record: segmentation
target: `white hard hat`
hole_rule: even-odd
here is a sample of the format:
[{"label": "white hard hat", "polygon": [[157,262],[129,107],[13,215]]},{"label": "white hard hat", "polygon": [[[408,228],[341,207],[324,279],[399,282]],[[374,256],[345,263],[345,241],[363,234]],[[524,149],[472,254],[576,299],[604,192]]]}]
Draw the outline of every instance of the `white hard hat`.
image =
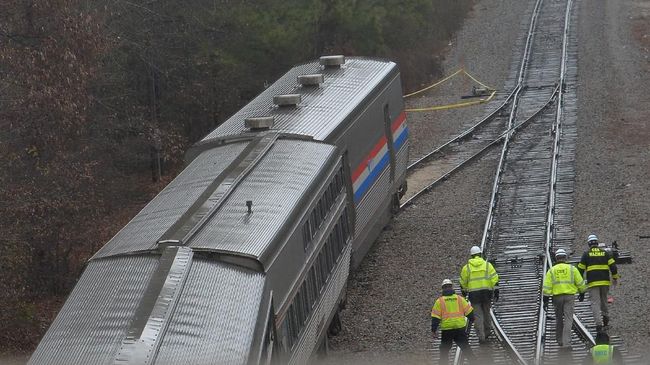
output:
[{"label": "white hard hat", "polygon": [[557,251],[556,249],[555,256],[557,257],[564,256],[562,257],[567,257],[567,253],[564,249],[560,248]]},{"label": "white hard hat", "polygon": [[452,285],[452,281],[449,279],[444,279],[442,282],[442,286],[448,285]]},{"label": "white hard hat", "polygon": [[481,248],[477,246],[472,246],[470,250],[470,255],[472,255],[472,256],[477,254],[481,254]]},{"label": "white hard hat", "polygon": [[589,242],[596,241],[597,243],[598,239],[597,236],[594,234],[592,234],[588,236],[587,240],[588,244]]}]

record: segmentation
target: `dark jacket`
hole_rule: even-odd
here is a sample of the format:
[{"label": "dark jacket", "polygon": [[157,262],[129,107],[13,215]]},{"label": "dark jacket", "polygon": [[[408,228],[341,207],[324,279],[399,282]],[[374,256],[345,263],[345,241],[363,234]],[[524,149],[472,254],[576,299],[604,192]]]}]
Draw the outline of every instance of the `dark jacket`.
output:
[{"label": "dark jacket", "polygon": [[580,272],[586,279],[589,287],[611,285],[610,276],[611,271],[611,278],[615,279],[619,278],[615,261],[611,254],[604,250],[598,247],[592,247],[589,251],[585,252],[582,256],[581,260],[577,267]]}]

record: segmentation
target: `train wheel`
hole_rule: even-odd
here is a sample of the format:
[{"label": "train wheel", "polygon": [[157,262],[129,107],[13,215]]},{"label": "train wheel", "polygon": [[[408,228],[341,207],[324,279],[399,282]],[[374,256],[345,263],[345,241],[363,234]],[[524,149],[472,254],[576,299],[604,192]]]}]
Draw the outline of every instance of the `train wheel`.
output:
[{"label": "train wheel", "polygon": [[328,335],[333,336],[337,336],[340,332],[342,329],[342,324],[340,318],[338,310],[337,312],[334,316],[328,330]]},{"label": "train wheel", "polygon": [[408,188],[407,182],[408,181],[404,180],[403,185],[402,183],[398,189],[398,200],[402,198],[405,194],[406,193]]},{"label": "train wheel", "polygon": [[328,354],[329,350],[329,344],[328,337],[329,336],[325,335],[318,346],[317,350],[315,352],[314,356],[316,360],[322,360],[326,358]]},{"label": "train wheel", "polygon": [[400,198],[398,193],[395,193],[392,198],[391,211],[391,219],[399,212],[400,208]]}]

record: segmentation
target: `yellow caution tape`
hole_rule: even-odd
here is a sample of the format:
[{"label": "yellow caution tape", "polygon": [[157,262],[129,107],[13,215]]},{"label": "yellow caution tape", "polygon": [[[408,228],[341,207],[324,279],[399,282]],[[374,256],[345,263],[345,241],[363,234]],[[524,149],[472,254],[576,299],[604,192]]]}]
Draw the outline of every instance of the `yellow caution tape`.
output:
[{"label": "yellow caution tape", "polygon": [[464,74],[477,83],[486,88],[491,90],[495,90],[494,89],[484,84],[466,71],[467,70],[463,70]]},{"label": "yellow caution tape", "polygon": [[488,102],[493,98],[496,93],[495,89],[488,98],[467,102],[451,104],[421,108],[409,109],[405,109],[405,112],[419,112],[432,111],[461,108],[474,105],[481,104]]},{"label": "yellow caution tape", "polygon": [[483,83],[467,72],[465,69],[461,68],[439,81],[422,89],[416,91],[403,96],[405,99],[422,93],[442,84],[459,74],[462,73],[478,84],[492,91],[488,98],[466,102],[451,104],[430,107],[409,109],[405,109],[406,112],[420,112],[453,109],[471,106],[488,102],[493,98],[497,91]]},{"label": "yellow caution tape", "polygon": [[406,98],[419,94],[435,87],[447,81],[458,74],[464,71],[463,69],[459,69],[450,75],[439,81],[431,85],[419,90],[409,94],[404,95],[403,97]]}]

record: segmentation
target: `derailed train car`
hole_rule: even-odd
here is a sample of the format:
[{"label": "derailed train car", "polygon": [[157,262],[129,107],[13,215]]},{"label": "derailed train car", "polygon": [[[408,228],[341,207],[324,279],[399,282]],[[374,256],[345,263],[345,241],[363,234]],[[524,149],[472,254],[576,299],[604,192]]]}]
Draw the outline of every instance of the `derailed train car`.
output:
[{"label": "derailed train car", "polygon": [[214,364],[305,363],[327,339],[327,330],[344,298],[349,268],[357,266],[392,214],[392,210],[405,188],[405,175],[408,158],[408,138],[398,67],[389,61],[331,56],[295,67],[187,152],[188,166],[89,261],[88,266],[30,360],[30,364],[179,364]]}]

